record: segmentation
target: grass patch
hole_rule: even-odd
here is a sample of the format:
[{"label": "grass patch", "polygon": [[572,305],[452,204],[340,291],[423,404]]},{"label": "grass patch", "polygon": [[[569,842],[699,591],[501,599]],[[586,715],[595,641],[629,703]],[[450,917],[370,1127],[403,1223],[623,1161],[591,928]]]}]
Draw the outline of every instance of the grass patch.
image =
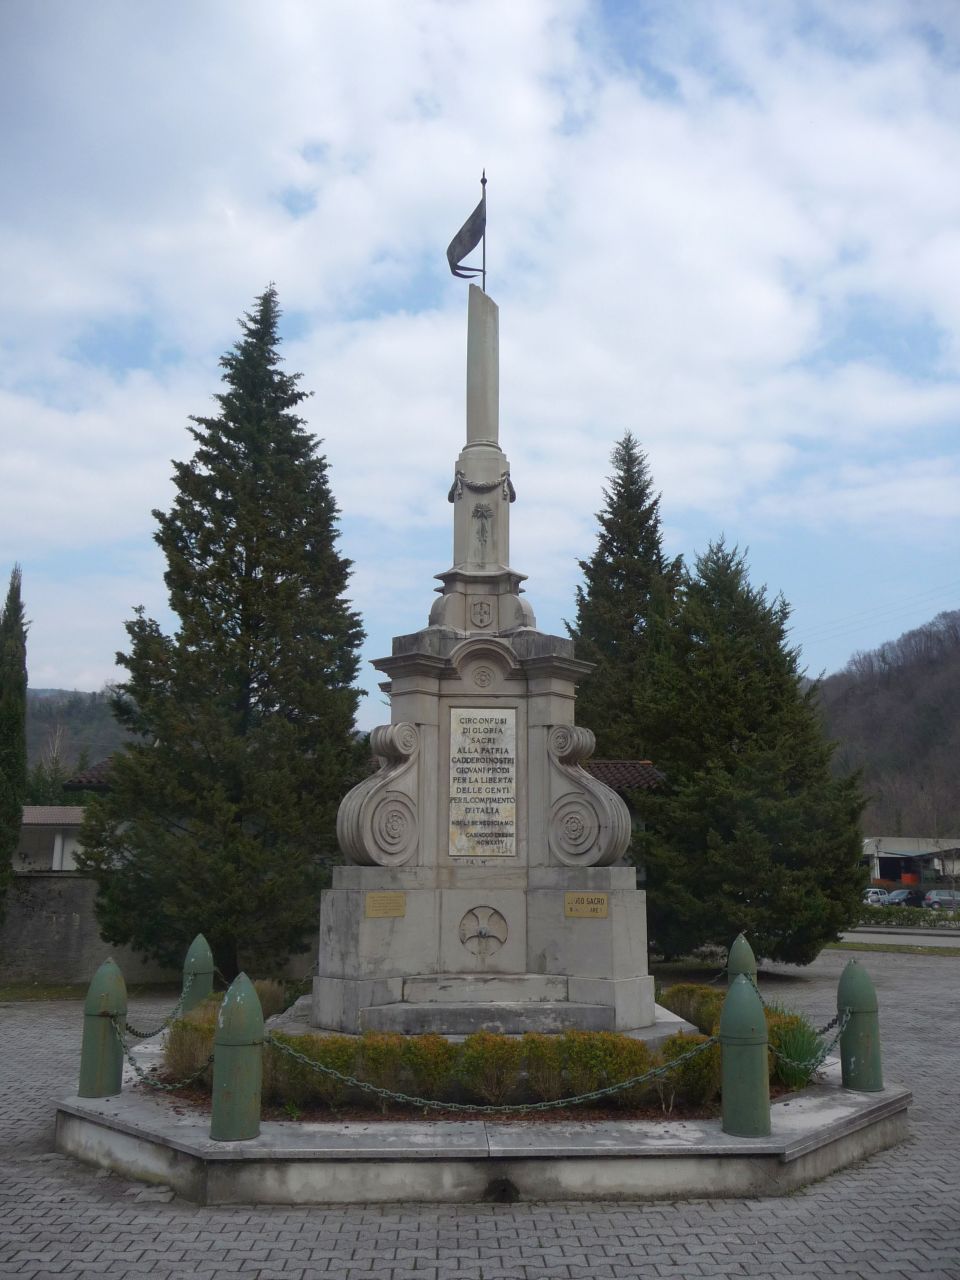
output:
[{"label": "grass patch", "polygon": [[[65,984],[15,983],[0,985],[0,1000],[7,1002],[15,1002],[69,1000],[81,1001],[85,998],[89,984]],[[171,999],[171,1004],[175,1003],[180,993],[180,985],[166,984],[133,984],[127,988],[129,998],[149,996],[168,995]]]},{"label": "grass patch", "polygon": [[841,941],[827,944],[824,950],[838,950],[906,954],[952,958],[960,957],[960,946],[950,946],[946,947],[917,945],[893,942],[889,943],[882,943],[847,941]]}]

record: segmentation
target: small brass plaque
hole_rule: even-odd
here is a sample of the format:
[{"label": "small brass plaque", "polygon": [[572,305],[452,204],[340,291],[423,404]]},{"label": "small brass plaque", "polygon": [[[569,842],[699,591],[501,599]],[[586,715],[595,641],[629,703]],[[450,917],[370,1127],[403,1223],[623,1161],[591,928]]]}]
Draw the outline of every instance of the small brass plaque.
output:
[{"label": "small brass plaque", "polygon": [[406,893],[401,891],[382,891],[378,892],[366,892],[365,897],[365,918],[396,918],[405,917],[406,909]]},{"label": "small brass plaque", "polygon": [[569,892],[565,894],[564,913],[566,918],[608,918],[608,893]]}]

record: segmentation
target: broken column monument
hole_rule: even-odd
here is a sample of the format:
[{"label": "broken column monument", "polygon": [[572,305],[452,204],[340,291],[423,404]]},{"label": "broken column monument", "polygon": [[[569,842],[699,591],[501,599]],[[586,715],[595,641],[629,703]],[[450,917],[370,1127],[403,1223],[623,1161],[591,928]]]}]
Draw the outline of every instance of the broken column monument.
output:
[{"label": "broken column monument", "polygon": [[332,887],[322,896],[318,974],[313,985],[312,1024],[352,1034],[366,1030],[461,1035],[482,1029],[510,1033],[585,1030],[652,1031],[656,1020],[653,977],[648,976],[645,901],[633,867],[624,863],[632,824],[623,799],[581,768],[595,747],[591,730],[575,725],[575,686],[592,668],[576,659],[572,640],[540,632],[509,555],[509,517],[516,494],[499,438],[498,307],[473,283],[468,304],[466,436],[449,492],[454,528],[452,567],[437,575],[441,585],[424,630],[394,638],[391,655],[373,664],[388,677],[392,722],[372,731],[372,750],[381,767],[344,797],[338,816],[338,837],[347,865],[334,869]]}]

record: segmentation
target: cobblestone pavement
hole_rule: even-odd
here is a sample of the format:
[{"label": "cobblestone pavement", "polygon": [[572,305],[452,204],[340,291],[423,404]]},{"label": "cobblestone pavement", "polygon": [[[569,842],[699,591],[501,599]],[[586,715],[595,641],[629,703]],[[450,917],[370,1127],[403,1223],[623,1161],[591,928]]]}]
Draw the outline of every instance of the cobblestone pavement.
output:
[{"label": "cobblestone pavement", "polygon": [[[960,1027],[960,958],[876,954],[860,956],[875,978],[881,1004],[886,1074],[913,1087],[912,1140],[786,1198],[623,1204],[417,1206],[374,1208],[197,1207],[166,1192],[96,1172],[51,1152],[54,1103],[76,1086],[80,1019],[79,1003],[0,1004],[3,1050],[0,1060],[0,1277],[187,1277],[247,1280],[329,1278],[340,1280],[525,1280],[624,1277],[879,1277],[960,1279],[960,1107],[958,1103],[958,1031]],[[807,971],[781,969],[760,981],[765,994],[826,1020],[833,1011],[836,979],[850,954],[828,951]],[[141,1026],[159,1012],[156,1002],[140,1004],[134,1013]]]}]

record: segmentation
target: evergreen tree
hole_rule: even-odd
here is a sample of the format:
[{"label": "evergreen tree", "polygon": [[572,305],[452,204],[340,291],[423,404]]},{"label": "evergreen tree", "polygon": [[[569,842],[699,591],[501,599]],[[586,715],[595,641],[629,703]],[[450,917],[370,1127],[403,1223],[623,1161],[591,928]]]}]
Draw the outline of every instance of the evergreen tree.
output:
[{"label": "evergreen tree", "polygon": [[768,602],[765,590],[751,587],[744,556],[719,541],[697,560],[695,574],[687,578],[667,642],[658,649],[655,673],[657,694],[648,726],[657,764],[667,776],[663,788],[637,800],[646,825],[637,847],[646,866],[650,931],[654,945],[667,955],[684,954],[703,944],[727,946],[742,929],[759,956],[806,964],[856,916],[863,881],[859,819],[863,803],[856,777],[834,777],[829,766],[833,748],[824,737],[814,687],[804,688],[796,653],[786,642],[789,607],[782,597]]},{"label": "evergreen tree", "polygon": [[663,552],[659,510],[660,496],[654,492],[646,458],[632,434],[627,432],[611,454],[614,472],[604,493],[605,507],[597,516],[600,527],[596,549],[590,560],[579,561],[585,584],[576,590],[577,616],[568,632],[575,641],[577,657],[596,666],[578,690],[577,722],[596,733],[598,758],[645,758],[651,749],[646,729],[646,709],[650,691],[650,665],[655,633],[671,609],[681,572],[681,559],[667,560]]},{"label": "evergreen tree", "polygon": [[21,569],[14,565],[10,578],[8,591],[0,617],[0,918],[2,914],[5,896],[13,876],[13,859],[19,843],[27,784],[26,717],[27,670],[26,665],[26,626],[21,596]]},{"label": "evergreen tree", "polygon": [[170,637],[140,608],[128,624],[129,651],[117,657],[129,674],[114,696],[115,714],[137,740],[114,756],[110,792],[88,806],[78,863],[98,880],[98,916],[104,937],[177,965],[195,933],[205,932],[222,971],[230,978],[242,967],[276,973],[314,930],[325,866],[336,854],[335,821],[339,800],[356,779],[358,762],[353,730],[361,623],[344,596],[351,564],[337,552],[337,508],[328,485],[326,462],[295,410],[307,395],[279,365],[277,294],[271,286],[241,322],[242,338],[221,360],[225,390],[217,396],[219,416],[191,418],[196,450],[190,462],[175,464],[176,497],[169,513],[153,512],[160,525],[155,537],[168,561],[164,579],[179,628]]}]

